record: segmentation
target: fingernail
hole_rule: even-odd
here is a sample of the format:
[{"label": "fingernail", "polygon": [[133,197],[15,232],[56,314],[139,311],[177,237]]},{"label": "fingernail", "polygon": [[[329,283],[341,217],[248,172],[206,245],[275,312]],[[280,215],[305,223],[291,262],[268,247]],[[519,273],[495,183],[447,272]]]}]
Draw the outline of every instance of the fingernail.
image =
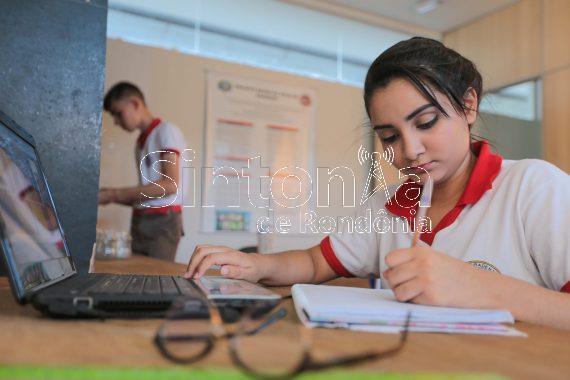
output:
[{"label": "fingernail", "polygon": [[227,275],[229,273],[229,269],[228,268],[224,266],[224,267],[221,268],[221,274],[223,275]]}]

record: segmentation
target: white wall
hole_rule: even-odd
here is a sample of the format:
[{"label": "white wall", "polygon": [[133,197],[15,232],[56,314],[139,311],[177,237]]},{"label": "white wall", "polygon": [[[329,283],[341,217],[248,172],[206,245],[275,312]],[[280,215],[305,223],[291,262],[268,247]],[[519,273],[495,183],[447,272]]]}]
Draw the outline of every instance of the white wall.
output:
[{"label": "white wall", "polygon": [[[178,125],[184,133],[188,147],[195,150],[199,161],[203,159],[205,103],[205,70],[212,70],[314,89],[317,95],[317,106],[314,154],[316,167],[347,166],[354,170],[356,177],[356,197],[359,202],[367,172],[357,161],[357,152],[361,143],[370,150],[372,146],[371,132],[362,126],[365,116],[362,100],[362,90],[358,88],[214,60],[161,49],[130,44],[119,40],[108,40],[107,53],[106,89],[121,80],[129,80],[140,86],[153,113]],[[137,168],[134,157],[134,148],[137,135],[126,133],[114,125],[109,115],[105,113],[103,118],[100,186],[129,186],[137,184]],[[182,239],[177,256],[177,262],[186,262],[196,244],[222,244],[237,248],[249,245],[256,245],[256,235],[236,233],[223,233],[209,234],[200,232],[200,208],[185,208],[183,214],[186,237]],[[112,205],[99,208],[98,227],[128,230],[131,212],[128,207]],[[274,240],[279,250],[305,248],[318,243],[323,235],[293,236],[281,235]],[[332,215],[349,215],[353,210],[339,207],[340,185],[334,188],[331,198],[335,206],[325,210],[318,210],[319,216]],[[200,199],[200,189],[198,185],[196,200]]]}]

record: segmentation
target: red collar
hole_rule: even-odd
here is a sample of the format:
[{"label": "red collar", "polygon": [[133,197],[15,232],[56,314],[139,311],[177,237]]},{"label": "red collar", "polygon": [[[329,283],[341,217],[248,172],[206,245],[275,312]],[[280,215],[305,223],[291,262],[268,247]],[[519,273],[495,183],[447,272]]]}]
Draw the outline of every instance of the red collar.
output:
[{"label": "red collar", "polygon": [[472,144],[471,148],[473,152],[478,158],[472,173],[465,189],[461,197],[458,202],[458,205],[462,205],[475,204],[483,195],[486,191],[492,188],[492,183],[499,173],[502,165],[502,157],[499,155],[491,152],[489,144],[485,141],[480,141]]},{"label": "red collar", "polygon": [[[501,168],[502,160],[501,156],[491,152],[488,142],[483,141],[474,143],[470,146],[473,152],[477,157],[477,160],[466,187],[456,205],[441,221],[431,232],[422,234],[422,240],[430,244],[438,231],[450,225],[456,219],[463,207],[469,204],[475,204],[484,194],[488,190],[492,188],[492,183],[499,173]],[[405,182],[399,187],[394,195],[385,205],[386,210],[395,215],[406,218],[410,226],[417,209],[421,186],[413,182]]]},{"label": "red collar", "polygon": [[137,140],[138,147],[142,149],[143,148],[146,141],[151,132],[162,122],[160,118],[154,118],[151,123],[139,136]]}]

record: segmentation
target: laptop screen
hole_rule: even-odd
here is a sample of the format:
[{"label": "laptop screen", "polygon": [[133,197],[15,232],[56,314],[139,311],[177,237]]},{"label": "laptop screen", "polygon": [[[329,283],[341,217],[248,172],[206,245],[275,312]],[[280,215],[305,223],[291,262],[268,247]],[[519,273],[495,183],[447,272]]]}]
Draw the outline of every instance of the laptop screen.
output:
[{"label": "laptop screen", "polygon": [[0,121],[0,229],[3,253],[17,293],[17,297],[21,299],[31,292],[65,277],[75,272],[62,233],[51,196],[34,147]]}]

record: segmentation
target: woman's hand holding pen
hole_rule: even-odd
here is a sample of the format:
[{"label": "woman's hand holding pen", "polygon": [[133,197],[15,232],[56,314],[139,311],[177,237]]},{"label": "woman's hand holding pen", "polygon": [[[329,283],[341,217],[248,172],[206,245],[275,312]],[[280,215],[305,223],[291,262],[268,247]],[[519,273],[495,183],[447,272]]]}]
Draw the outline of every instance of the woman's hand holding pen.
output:
[{"label": "woman's hand holding pen", "polygon": [[221,274],[226,277],[236,279],[243,279],[252,282],[257,282],[264,277],[263,266],[263,256],[259,254],[249,253],[244,253],[228,247],[211,245],[197,245],[192,255],[185,274],[184,278],[200,278],[212,266],[217,265],[221,267]]},{"label": "woman's hand holding pen", "polygon": [[436,251],[429,247],[414,247],[392,251],[386,256],[385,262],[389,269],[385,270],[382,274],[384,278],[393,290],[396,297],[399,301],[406,302],[410,301],[414,303],[441,306],[480,308],[493,307],[494,303],[490,296],[489,291],[497,274],[475,268],[469,264]]},{"label": "woman's hand holding pen", "polygon": [[[413,234],[411,248],[395,250],[386,255],[385,262],[388,268],[382,275],[394,292],[395,296],[399,301],[440,306],[483,308],[496,308],[497,300],[491,295],[492,283],[497,281],[497,274],[474,268],[469,264],[428,247],[417,247],[420,237],[420,232],[417,228]],[[426,214],[427,209],[431,203],[433,188],[433,181],[429,177],[421,193],[420,205],[428,205],[420,207],[416,219],[416,225]]]}]

